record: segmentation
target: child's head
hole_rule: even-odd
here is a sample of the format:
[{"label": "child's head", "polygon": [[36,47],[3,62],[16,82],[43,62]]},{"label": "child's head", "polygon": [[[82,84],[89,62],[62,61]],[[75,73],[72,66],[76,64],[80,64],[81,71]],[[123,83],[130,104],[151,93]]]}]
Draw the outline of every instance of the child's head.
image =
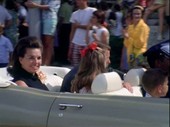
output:
[{"label": "child's head", "polygon": [[142,78],[142,83],[143,87],[147,93],[148,93],[153,97],[162,97],[166,95],[168,91],[168,73],[163,71],[163,70],[155,68],[156,69],[150,69],[145,72]]}]

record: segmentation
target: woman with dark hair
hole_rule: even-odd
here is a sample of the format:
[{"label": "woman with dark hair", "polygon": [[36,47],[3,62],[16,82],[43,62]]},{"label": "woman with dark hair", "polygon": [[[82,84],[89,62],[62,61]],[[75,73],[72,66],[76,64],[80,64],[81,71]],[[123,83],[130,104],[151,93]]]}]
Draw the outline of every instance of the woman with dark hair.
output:
[{"label": "woman with dark hair", "polygon": [[14,78],[13,80],[18,86],[27,87],[31,87],[40,89],[44,90],[48,90],[49,89],[45,86],[44,82],[46,78],[44,74],[39,70],[42,62],[42,48],[43,48],[39,40],[38,41],[36,37],[25,37],[18,42],[15,48],[13,53],[11,63],[10,61],[10,66],[8,67],[8,71],[10,75]]},{"label": "woman with dark hair", "polygon": [[104,11],[100,10],[95,11],[93,13],[93,17],[92,15],[91,21],[88,28],[87,29],[86,40],[87,38],[87,43],[90,43],[94,41],[102,43],[109,44],[109,32],[105,26],[104,27],[105,19],[105,15]]}]

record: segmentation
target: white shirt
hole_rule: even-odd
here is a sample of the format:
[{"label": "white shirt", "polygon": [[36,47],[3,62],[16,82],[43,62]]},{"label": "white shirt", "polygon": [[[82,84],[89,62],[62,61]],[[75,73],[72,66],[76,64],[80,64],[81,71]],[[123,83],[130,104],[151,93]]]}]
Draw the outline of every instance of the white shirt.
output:
[{"label": "white shirt", "polygon": [[[96,10],[96,8],[88,7],[84,9],[78,9],[77,11],[73,12],[71,17],[70,20],[71,23],[80,23],[80,25],[87,25],[89,23],[94,11]],[[85,46],[87,45],[86,42],[86,29],[83,29],[77,28],[74,35],[72,42],[73,43],[81,46]]]},{"label": "white shirt", "polygon": [[93,38],[93,32],[95,32],[97,37],[99,40],[98,40],[101,44],[102,42],[101,43],[102,38],[102,34],[103,32],[107,33],[107,44],[109,44],[109,36],[110,38],[109,32],[105,27],[97,28],[97,27],[94,29],[89,31],[89,43],[93,42],[94,41],[96,40]]},{"label": "white shirt", "polygon": [[123,13],[121,12],[115,12],[116,18],[116,19],[115,23],[111,25],[110,30],[111,35],[118,36],[122,36],[122,31],[123,27],[122,23]]}]

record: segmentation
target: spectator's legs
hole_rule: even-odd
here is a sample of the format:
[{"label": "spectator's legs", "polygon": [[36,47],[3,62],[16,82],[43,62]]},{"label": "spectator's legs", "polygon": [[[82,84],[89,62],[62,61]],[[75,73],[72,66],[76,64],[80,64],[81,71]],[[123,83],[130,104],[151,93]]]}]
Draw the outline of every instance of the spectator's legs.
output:
[{"label": "spectator's legs", "polygon": [[50,65],[51,63],[52,58],[54,51],[53,49],[54,45],[53,47],[54,43],[53,45],[54,37],[51,35],[43,35],[43,40],[42,38],[43,44],[43,65]]},{"label": "spectator's legs", "polygon": [[152,5],[146,9],[145,13],[143,17],[144,21],[147,22],[147,20],[150,14],[156,10],[163,6],[163,5],[158,4],[154,4]]},{"label": "spectator's legs", "polygon": [[158,34],[158,38],[156,39],[161,40],[164,38],[162,37],[163,31],[164,21],[164,17],[165,7],[161,7],[161,9],[160,7],[158,11],[159,17],[159,27],[158,31],[159,29]]}]

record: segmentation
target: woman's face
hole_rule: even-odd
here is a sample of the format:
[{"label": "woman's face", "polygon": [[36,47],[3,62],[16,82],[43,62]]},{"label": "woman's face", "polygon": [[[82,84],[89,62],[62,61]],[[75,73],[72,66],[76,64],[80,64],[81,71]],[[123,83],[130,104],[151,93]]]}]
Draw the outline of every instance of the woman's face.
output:
[{"label": "woman's face", "polygon": [[42,58],[41,49],[37,48],[27,48],[24,57],[19,57],[19,61],[23,69],[30,73],[34,73],[38,71],[40,67],[42,62]]},{"label": "woman's face", "polygon": [[91,18],[91,22],[93,25],[97,24],[98,20],[96,16],[94,14]]},{"label": "woman's face", "polygon": [[138,22],[142,17],[142,11],[139,9],[134,9],[132,13],[132,17],[134,22]]}]

